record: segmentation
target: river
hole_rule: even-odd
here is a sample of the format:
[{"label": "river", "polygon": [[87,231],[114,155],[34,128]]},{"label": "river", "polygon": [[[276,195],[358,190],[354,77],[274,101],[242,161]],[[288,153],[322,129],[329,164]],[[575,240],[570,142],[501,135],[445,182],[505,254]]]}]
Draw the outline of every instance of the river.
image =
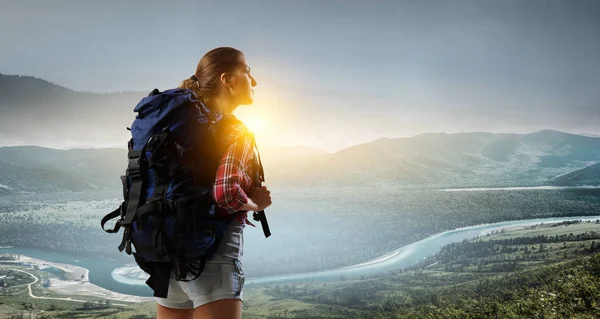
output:
[{"label": "river", "polygon": [[487,188],[458,188],[442,189],[437,191],[454,192],[477,191],[514,191],[516,190],[521,191],[526,190],[524,191],[547,190],[559,190],[582,189],[599,189],[600,187],[595,185],[591,185],[589,186],[535,186],[513,187],[509,187]]},{"label": "river", "polygon": [[[477,237],[503,228],[533,225],[544,223],[556,223],[569,220],[593,221],[600,219],[600,216],[586,216],[582,217],[559,217],[509,221],[471,226],[452,230],[436,234],[393,251],[378,258],[362,263],[346,267],[315,272],[272,276],[246,279],[246,285],[281,283],[296,281],[329,280],[336,280],[343,276],[362,276],[404,268],[438,252],[445,245]],[[119,264],[113,260],[99,260],[87,257],[75,256],[64,253],[55,253],[34,249],[12,248],[0,248],[0,252],[20,254],[43,260],[77,265],[89,269],[90,282],[101,287],[120,293],[141,296],[152,296],[152,291],[146,286],[138,268],[134,266]]]}]

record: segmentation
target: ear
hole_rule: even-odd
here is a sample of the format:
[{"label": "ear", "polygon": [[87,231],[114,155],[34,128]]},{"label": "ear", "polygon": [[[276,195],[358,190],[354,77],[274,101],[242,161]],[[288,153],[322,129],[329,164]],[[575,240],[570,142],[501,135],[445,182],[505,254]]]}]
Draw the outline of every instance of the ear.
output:
[{"label": "ear", "polygon": [[223,85],[228,88],[231,88],[231,83],[230,76],[226,73],[222,73],[220,77],[220,80]]}]

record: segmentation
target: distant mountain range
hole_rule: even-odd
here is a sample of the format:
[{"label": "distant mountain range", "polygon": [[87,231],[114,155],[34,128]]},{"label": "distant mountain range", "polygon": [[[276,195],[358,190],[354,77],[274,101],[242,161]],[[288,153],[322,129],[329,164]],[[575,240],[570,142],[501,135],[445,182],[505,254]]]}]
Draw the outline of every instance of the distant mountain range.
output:
[{"label": "distant mountain range", "polygon": [[[552,185],[600,185],[600,138],[588,137],[548,130],[527,134],[466,133],[452,134],[424,134],[409,138],[391,139],[386,138],[348,148],[332,154],[320,152],[305,148],[269,148],[262,152],[268,184],[303,187],[318,186],[341,187],[345,186],[426,188],[431,187],[486,187]],[[126,150],[117,148],[60,150],[31,146],[0,147],[0,194],[5,193],[102,190],[119,189],[119,177],[125,170]]]},{"label": "distant mountain range", "polygon": [[[261,152],[268,184],[303,187],[319,186],[332,187],[355,186],[380,187],[485,187],[543,185],[600,185],[600,137],[571,134],[549,129],[527,134],[514,134],[481,132],[449,134],[443,133],[429,133],[407,138],[384,138],[345,149],[331,154],[305,147],[264,147]],[[15,137],[42,141],[47,136],[69,139],[75,134],[84,134],[100,141],[109,137],[126,142],[129,133],[125,130],[133,118],[133,107],[146,92],[127,92],[106,94],[78,92],[32,77],[0,75],[0,137],[4,143]],[[119,148],[58,150],[34,146],[17,146],[13,147],[0,147],[0,194],[35,192],[107,190],[121,187],[119,177],[125,170],[126,150]]]},{"label": "distant mountain range", "polygon": [[115,141],[122,140],[128,133],[125,128],[130,126],[135,115],[133,109],[140,99],[150,92],[135,92],[101,93],[79,92],[68,89],[34,77],[0,74],[0,136],[2,144],[20,145],[37,145],[42,141],[49,145],[58,145],[65,141],[78,145],[107,145],[106,141]]},{"label": "distant mountain range", "polygon": [[[423,134],[408,138],[384,138],[368,143],[351,147],[336,153],[317,157],[310,161],[278,163],[269,168],[273,179],[291,184],[308,185],[312,182],[334,185],[394,185],[398,187],[462,187],[547,185],[600,184],[600,178],[594,174],[594,164],[600,162],[600,138],[583,136],[550,130],[544,130],[527,134],[467,133],[447,134],[443,133]],[[568,173],[578,174],[576,171],[592,166],[574,178],[564,177]]]}]

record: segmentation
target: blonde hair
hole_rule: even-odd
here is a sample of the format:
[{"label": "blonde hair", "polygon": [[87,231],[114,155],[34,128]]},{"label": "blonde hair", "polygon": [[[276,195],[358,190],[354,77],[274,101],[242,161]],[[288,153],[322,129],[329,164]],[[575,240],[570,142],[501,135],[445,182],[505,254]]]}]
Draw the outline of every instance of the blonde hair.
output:
[{"label": "blonde hair", "polygon": [[209,51],[201,58],[193,75],[189,78],[182,81],[178,88],[188,89],[193,91],[201,102],[206,105],[209,100],[217,93],[218,85],[221,74],[230,72],[239,65],[243,54],[241,51],[231,47],[219,47]]}]

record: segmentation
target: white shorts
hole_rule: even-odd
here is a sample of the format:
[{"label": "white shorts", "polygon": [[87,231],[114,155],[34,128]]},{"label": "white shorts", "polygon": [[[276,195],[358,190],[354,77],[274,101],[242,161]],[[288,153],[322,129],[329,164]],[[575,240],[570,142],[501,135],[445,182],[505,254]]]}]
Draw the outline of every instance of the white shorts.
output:
[{"label": "white shorts", "polygon": [[169,284],[167,298],[163,298],[155,297],[156,302],[165,307],[177,309],[193,309],[213,301],[232,298],[241,300],[243,303],[243,288],[245,278],[242,269],[241,261],[238,259],[222,257],[215,255],[211,260],[207,261],[204,269],[200,276],[192,281],[176,281],[174,271],[171,272],[171,278]]}]

